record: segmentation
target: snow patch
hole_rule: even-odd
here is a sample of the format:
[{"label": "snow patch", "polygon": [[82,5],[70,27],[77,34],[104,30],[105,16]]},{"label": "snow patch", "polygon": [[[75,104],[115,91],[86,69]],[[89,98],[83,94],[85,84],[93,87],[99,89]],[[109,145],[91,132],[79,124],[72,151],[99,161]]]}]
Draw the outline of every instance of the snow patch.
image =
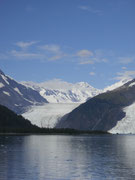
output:
[{"label": "snow patch", "polygon": [[51,104],[46,104],[42,106],[34,106],[27,112],[21,115],[32,122],[31,123],[36,125],[40,127],[46,127],[51,128],[55,127],[56,124],[60,118],[71,111],[75,108],[81,104],[75,103],[67,103],[63,104],[55,103],[49,103]]},{"label": "snow patch", "polygon": [[5,85],[4,84],[0,82],[0,88],[4,87]]},{"label": "snow patch", "polygon": [[13,89],[15,90],[15,91],[22,96],[23,96],[23,95],[17,87]]},{"label": "snow patch", "polygon": [[124,79],[118,82],[117,82],[114,84],[110,86],[108,86],[105,88],[104,88],[103,92],[111,91],[122,86],[126,83],[130,81],[131,80],[133,79],[129,78],[128,79]]},{"label": "snow patch", "polygon": [[127,134],[132,133],[130,134],[135,134],[135,103],[133,103],[133,104],[124,108],[123,110],[126,114],[126,116],[121,120],[117,122],[116,126],[109,131],[110,133],[117,134],[115,133],[123,134]]},{"label": "snow patch", "polygon": [[25,98],[23,99],[32,104],[36,104],[36,102],[34,102],[28,99]]},{"label": "snow patch", "polygon": [[129,87],[131,87],[135,85],[135,82],[134,82],[130,84]]},{"label": "snow patch", "polygon": [[1,74],[2,79],[9,85],[9,82],[7,80],[6,76],[5,76]]},{"label": "snow patch", "polygon": [[9,96],[11,95],[7,92],[5,91],[4,91],[3,92],[3,93]]}]

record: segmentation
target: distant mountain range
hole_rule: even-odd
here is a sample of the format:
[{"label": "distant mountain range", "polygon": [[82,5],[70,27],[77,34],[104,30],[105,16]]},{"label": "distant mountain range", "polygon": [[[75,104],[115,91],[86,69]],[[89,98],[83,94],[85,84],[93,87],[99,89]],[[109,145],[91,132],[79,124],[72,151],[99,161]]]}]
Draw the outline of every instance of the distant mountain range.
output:
[{"label": "distant mountain range", "polygon": [[93,87],[89,84],[85,82],[81,82],[75,83],[76,84],[66,82],[59,79],[55,79],[53,80],[47,81],[42,83],[26,82],[22,82],[22,86],[23,85],[32,89],[39,92],[41,96],[45,98],[50,103],[81,103],[85,102],[89,99],[99,94],[109,91],[111,91],[123,85],[132,79],[125,79],[118,82],[114,84],[103,89],[97,89]]},{"label": "distant mountain range", "polygon": [[128,82],[122,86],[111,91],[108,91],[104,93],[98,95],[92,98],[75,109],[70,113],[66,115],[60,120],[56,126],[58,128],[70,128],[82,130],[96,130],[109,131],[115,133],[135,133],[135,112],[134,114],[135,106],[135,79]]},{"label": "distant mountain range", "polygon": [[39,127],[43,127],[70,128],[82,130],[96,130],[109,131],[113,133],[135,133],[135,115],[134,111],[135,107],[135,80],[127,79],[116,83],[102,90],[94,88],[87,83],[81,82],[73,84],[56,79],[51,81],[47,81],[43,83],[25,82],[18,82],[6,75],[0,70],[0,104],[5,106],[19,114],[23,114],[24,117],[28,119],[34,124],[38,125]]},{"label": "distant mountain range", "polygon": [[51,128],[55,127],[58,121],[66,114],[70,112],[81,104],[85,102],[95,96],[104,92],[108,92],[123,85],[124,84],[130,80],[123,80],[112,85],[102,90],[96,89],[89,85],[88,83],[82,82],[74,84],[65,82],[57,79],[53,80],[42,83],[24,82],[23,85],[30,87],[37,91],[51,103],[47,104],[46,104],[42,106],[35,106],[31,107],[28,111],[21,115],[30,120],[33,124],[35,124],[40,127],[47,127]]},{"label": "distant mountain range", "polygon": [[11,78],[6,75],[0,70],[0,104],[5,106],[17,113],[19,114],[26,111],[28,107],[32,106],[30,105],[34,105],[41,104],[49,102],[44,98],[36,91],[21,84]]},{"label": "distant mountain range", "polygon": [[35,90],[39,92],[41,96],[42,96],[49,101],[47,102],[54,103],[80,103],[84,102],[89,98],[93,97],[102,92],[102,91],[93,87],[87,83],[86,82],[82,82],[76,83],[74,84],[62,81],[58,79],[54,79],[56,80],[49,81],[42,83],[26,82],[22,82],[22,84]]}]

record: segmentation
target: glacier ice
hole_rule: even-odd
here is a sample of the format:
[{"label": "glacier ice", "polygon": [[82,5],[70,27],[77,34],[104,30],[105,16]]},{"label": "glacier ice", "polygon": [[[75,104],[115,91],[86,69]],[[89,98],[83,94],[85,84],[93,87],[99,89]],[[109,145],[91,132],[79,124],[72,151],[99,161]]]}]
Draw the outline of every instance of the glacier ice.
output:
[{"label": "glacier ice", "polygon": [[126,114],[126,116],[121,120],[117,122],[116,126],[109,131],[110,133],[117,134],[115,133],[124,134],[128,134],[132,133],[130,134],[135,134],[135,103],[131,104],[131,105],[124,108],[123,110]]},{"label": "glacier ice", "polygon": [[31,123],[37,125],[37,126],[42,127],[53,128],[61,117],[64,115],[68,113],[78,106],[79,106],[79,103],[51,103],[40,106],[35,106],[31,107],[28,111],[21,115],[31,121]]}]

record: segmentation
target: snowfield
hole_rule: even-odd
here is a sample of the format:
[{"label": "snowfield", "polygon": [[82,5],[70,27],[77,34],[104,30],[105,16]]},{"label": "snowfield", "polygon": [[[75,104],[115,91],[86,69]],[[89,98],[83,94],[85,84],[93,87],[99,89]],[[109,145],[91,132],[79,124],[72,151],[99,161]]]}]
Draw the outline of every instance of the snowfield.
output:
[{"label": "snowfield", "polygon": [[42,106],[34,106],[30,108],[30,110],[23,114],[21,115],[32,122],[31,123],[36,125],[40,127],[44,127],[53,128],[61,117],[66,114],[73,110],[74,109],[81,104],[78,103],[49,103],[51,104],[46,104]]},{"label": "snowfield", "polygon": [[74,83],[76,84],[66,82],[59,79],[56,79],[48,81],[42,83],[26,82],[22,82],[22,84],[35,90],[39,92],[41,96],[45,98],[50,103],[79,103],[84,102],[89,98],[91,98],[97,95],[103,91],[100,90],[95,88],[88,84],[89,83],[84,82]]},{"label": "snowfield", "polygon": [[128,134],[132,133],[130,134],[135,134],[135,103],[131,104],[133,105],[128,106],[122,110],[126,113],[126,115],[122,120],[118,121],[118,122],[115,127],[110,130],[109,132],[115,134],[117,133],[122,134]]}]

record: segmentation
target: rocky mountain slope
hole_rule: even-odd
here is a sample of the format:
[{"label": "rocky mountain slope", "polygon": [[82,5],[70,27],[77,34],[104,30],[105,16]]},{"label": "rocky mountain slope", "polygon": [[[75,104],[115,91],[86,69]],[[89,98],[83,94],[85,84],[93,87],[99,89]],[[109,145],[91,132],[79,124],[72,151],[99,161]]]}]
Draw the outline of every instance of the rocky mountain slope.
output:
[{"label": "rocky mountain slope", "polygon": [[100,94],[92,98],[85,103],[80,105],[80,106],[75,109],[70,113],[64,116],[57,125],[56,127],[61,128],[71,128],[83,130],[99,130],[108,131],[112,129],[119,123],[125,120],[123,118],[127,119],[126,116],[127,114],[125,109],[127,106],[127,108],[131,106],[135,101],[135,80],[131,80],[122,86],[113,90],[114,91],[109,91],[105,93]]},{"label": "rocky mountain slope", "polygon": [[38,92],[19,83],[14,80],[6,75],[0,70],[0,104],[5,106],[17,113],[21,113],[25,111],[28,107],[32,105],[37,104],[47,103],[47,100],[41,96]]}]

